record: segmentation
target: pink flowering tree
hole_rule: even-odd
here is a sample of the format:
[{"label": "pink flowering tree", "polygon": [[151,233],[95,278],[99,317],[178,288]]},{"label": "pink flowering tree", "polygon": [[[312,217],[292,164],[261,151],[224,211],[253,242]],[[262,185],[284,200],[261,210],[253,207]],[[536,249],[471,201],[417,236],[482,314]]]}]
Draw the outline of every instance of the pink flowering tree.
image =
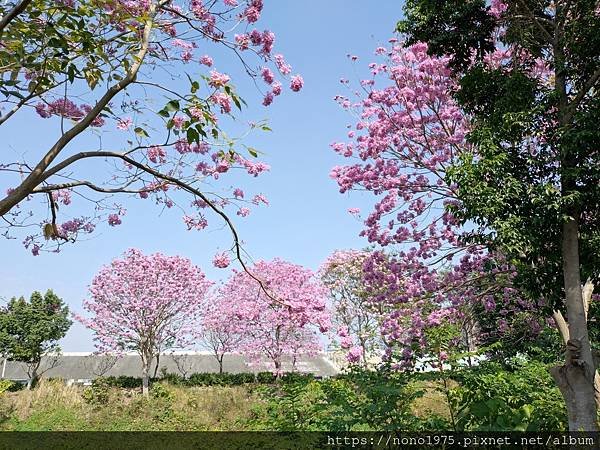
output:
[{"label": "pink flowering tree", "polygon": [[259,261],[249,270],[262,280],[266,289],[262,289],[246,272],[235,271],[219,292],[220,299],[217,304],[221,321],[231,324],[242,338],[236,346],[238,351],[257,362],[263,359],[270,361],[275,373],[281,373],[283,360],[290,357],[294,362],[299,355],[314,354],[323,348],[320,334],[328,331],[330,324],[329,312],[326,306],[326,289],[311,270],[279,259],[269,261]]},{"label": "pink flowering tree", "polygon": [[[0,72],[0,129],[10,135],[12,126],[24,122],[43,125],[45,145],[29,145],[23,135],[23,157],[12,160],[7,153],[0,160],[0,216],[5,237],[22,238],[26,248],[36,255],[43,251],[58,251],[61,246],[93,232],[100,223],[115,228],[125,220],[128,198],[182,211],[183,225],[192,231],[206,228],[210,211],[220,217],[232,230],[239,258],[239,241],[225,208],[244,218],[252,206],[268,203],[260,193],[246,194],[239,188],[220,190],[217,181],[236,168],[255,178],[270,167],[257,159],[258,152],[222,132],[224,120],[244,105],[228,74],[219,71],[221,57],[240,61],[240,70],[256,80],[268,106],[283,90],[286,82],[295,93],[302,88],[303,80],[274,48],[275,35],[258,24],[263,8],[263,0],[176,1],[172,0],[122,0],[95,2],[88,0],[64,0],[58,3],[48,1],[10,0],[0,5],[0,53],[3,63]],[[248,130],[269,130],[263,123],[251,123]]]},{"label": "pink flowering tree", "polygon": [[349,362],[366,366],[369,360],[380,356],[384,353],[385,343],[381,336],[381,327],[385,314],[383,302],[374,301],[372,292],[365,288],[363,267],[365,261],[370,255],[370,251],[348,250],[339,250],[330,255],[320,268],[319,274],[323,283],[328,289],[332,317],[333,331],[336,336],[334,343],[340,350],[344,351]]},{"label": "pink flowering tree", "polygon": [[234,353],[238,350],[243,339],[243,335],[238,325],[224,316],[227,306],[222,304],[225,300],[221,297],[217,297],[209,299],[203,313],[200,330],[198,334],[200,340],[209,350],[215,358],[219,366],[219,373],[223,373],[223,362],[224,358],[227,353]]},{"label": "pink flowering tree", "polygon": [[178,256],[166,256],[160,253],[145,255],[138,250],[131,249],[121,258],[102,268],[92,281],[90,288],[90,298],[84,302],[84,309],[89,313],[89,317],[75,317],[93,331],[98,352],[120,354],[127,351],[134,351],[139,354],[142,364],[143,394],[147,396],[151,364],[162,351],[186,347],[192,345],[205,302],[205,297],[212,283],[206,279],[204,273],[189,260]]},{"label": "pink flowering tree", "polygon": [[[361,81],[359,89],[353,91],[347,79],[341,81],[350,91],[350,96],[336,96],[338,103],[356,116],[356,123],[349,127],[348,141],[332,143],[334,151],[353,162],[348,165],[334,167],[331,173],[342,193],[354,190],[365,190],[374,194],[377,200],[372,211],[362,218],[365,227],[361,234],[372,244],[393,250],[391,256],[375,250],[363,263],[365,290],[372,292],[373,300],[383,305],[386,312],[381,325],[382,338],[389,343],[386,358],[400,361],[402,367],[412,367],[421,349],[427,348],[427,327],[439,325],[440,319],[469,324],[469,305],[473,302],[513,302],[518,293],[513,287],[514,269],[498,255],[491,255],[481,246],[466,243],[471,224],[464,226],[453,216],[452,207],[458,203],[456,187],[447,183],[447,169],[469,146],[465,138],[470,128],[468,117],[460,108],[452,96],[457,87],[453,77],[449,58],[427,55],[427,44],[419,43],[408,46],[392,38],[389,47],[378,47],[376,53],[383,61],[368,65],[373,77]],[[499,51],[490,58],[501,59],[503,53]],[[360,218],[360,210],[353,208],[351,212]]]}]

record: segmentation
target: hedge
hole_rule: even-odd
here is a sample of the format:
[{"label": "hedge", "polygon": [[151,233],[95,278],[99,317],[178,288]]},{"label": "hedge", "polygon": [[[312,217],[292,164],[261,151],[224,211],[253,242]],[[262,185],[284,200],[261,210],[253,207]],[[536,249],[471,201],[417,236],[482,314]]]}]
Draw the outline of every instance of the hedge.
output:
[{"label": "hedge", "polygon": [[[173,385],[192,386],[236,386],[255,383],[262,384],[271,384],[277,382],[277,378],[272,372],[246,373],[202,373],[191,374],[187,379],[177,374],[168,374],[161,378],[151,378],[150,382],[164,381]],[[112,376],[98,378],[93,381],[93,385],[101,383],[113,387],[128,389],[140,388],[142,385],[142,381],[141,377],[122,376],[117,377]],[[279,382],[284,383],[292,383],[309,381],[315,379],[314,375],[310,374],[292,373],[285,373],[279,378]]]}]

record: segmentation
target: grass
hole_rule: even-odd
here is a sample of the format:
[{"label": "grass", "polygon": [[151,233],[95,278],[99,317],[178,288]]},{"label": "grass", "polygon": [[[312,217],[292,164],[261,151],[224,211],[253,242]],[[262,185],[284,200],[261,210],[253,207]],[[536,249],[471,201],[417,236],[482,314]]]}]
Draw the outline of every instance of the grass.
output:
[{"label": "grass", "polygon": [[108,401],[104,403],[89,403],[84,400],[84,389],[79,387],[67,387],[63,383],[54,381],[43,381],[33,391],[5,392],[0,398],[1,430],[30,431],[126,431],[137,431],[240,430],[244,429],[244,424],[251,415],[251,410],[258,400],[252,390],[242,387],[183,387],[163,385],[165,396],[145,398],[137,391],[113,388],[108,390]]},{"label": "grass", "polygon": [[[448,405],[447,398],[441,381],[420,381],[416,383],[418,388],[424,390],[423,396],[415,400],[413,404],[412,410],[415,415],[421,418],[425,419],[434,415],[447,419],[450,419],[450,411]],[[457,386],[457,382],[451,381],[449,383],[449,388],[453,388]]]},{"label": "grass", "polygon": [[[29,431],[201,431],[236,431],[253,430],[252,419],[257,409],[264,402],[253,385],[237,386],[184,387],[160,383],[159,387],[154,387],[150,398],[144,398],[138,390],[107,388],[102,399],[91,398],[82,387],[65,386],[61,381],[44,380],[32,391],[5,392],[0,395],[0,430]],[[426,394],[413,404],[414,414],[423,418],[430,415],[447,416],[448,410],[444,396],[432,382],[420,382]]]}]

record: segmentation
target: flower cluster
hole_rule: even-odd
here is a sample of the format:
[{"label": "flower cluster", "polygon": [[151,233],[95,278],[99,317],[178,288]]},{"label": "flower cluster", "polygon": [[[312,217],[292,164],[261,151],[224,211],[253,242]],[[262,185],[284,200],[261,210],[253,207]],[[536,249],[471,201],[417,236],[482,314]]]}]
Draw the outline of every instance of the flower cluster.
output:
[{"label": "flower cluster", "polygon": [[[43,118],[48,118],[52,116],[58,116],[76,121],[80,120],[93,109],[90,105],[84,104],[79,106],[67,98],[59,98],[47,103],[40,102],[34,107],[38,115]],[[92,120],[90,125],[93,127],[101,127],[106,123],[103,117],[98,115]]]},{"label": "flower cluster", "polygon": [[[377,250],[364,259],[362,267],[363,287],[372,301],[381,306],[384,315],[380,321],[380,334],[388,345],[385,350],[387,358],[400,359],[401,366],[411,365],[421,350],[427,346],[427,329],[448,322],[458,323],[464,318],[465,306],[493,298],[500,303],[513,303],[517,292],[511,289],[514,270],[497,255],[490,255],[480,247],[464,244],[465,230],[452,213],[452,207],[457,204],[456,187],[446,183],[446,170],[459,153],[471,150],[466,139],[470,122],[451,95],[457,89],[447,57],[428,56],[426,43],[407,46],[391,38],[390,48],[380,47],[376,52],[385,62],[369,64],[373,77],[360,82],[366,94],[355,102],[344,96],[336,97],[337,102],[345,109],[353,112],[358,119],[348,132],[349,142],[333,142],[332,150],[355,163],[333,168],[331,175],[338,184],[341,194],[354,189],[370,191],[377,199],[372,210],[364,220],[365,229],[361,232],[372,244],[395,249],[391,255]],[[357,358],[357,351],[348,357]]]}]

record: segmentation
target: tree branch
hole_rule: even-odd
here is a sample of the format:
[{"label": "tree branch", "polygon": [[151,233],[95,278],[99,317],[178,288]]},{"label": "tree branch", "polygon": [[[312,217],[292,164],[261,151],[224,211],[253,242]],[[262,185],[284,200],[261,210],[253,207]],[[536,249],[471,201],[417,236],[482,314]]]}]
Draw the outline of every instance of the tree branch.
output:
[{"label": "tree branch", "polygon": [[542,24],[532,11],[529,8],[527,4],[524,0],[518,0],[518,2],[523,8],[527,13],[529,17],[540,30],[545,37],[549,44],[552,45],[554,41],[554,38]]},{"label": "tree branch", "polygon": [[587,94],[600,80],[600,68],[598,68],[587,81],[569,105],[568,110],[565,114],[566,120],[570,120],[575,113],[577,107]]},{"label": "tree branch", "polygon": [[[258,283],[265,295],[276,303],[282,304],[284,303],[268,291],[262,280],[256,277],[247,267],[242,258],[242,249],[238,233],[230,218],[220,209],[204,194],[199,190],[178,178],[167,175],[149,166],[139,162],[125,154],[116,152],[106,151],[93,151],[91,152],[82,152],[71,156],[44,173],[40,176],[42,182],[60,170],[79,160],[89,158],[98,157],[117,158],[157,178],[168,182],[179,187],[183,190],[196,196],[202,200],[218,215],[223,219],[233,236],[236,258],[245,272]],[[83,181],[81,184],[90,187],[94,184]],[[38,191],[42,192],[44,188]]]},{"label": "tree branch", "polygon": [[32,0],[23,0],[16,5],[4,16],[0,20],[0,37],[4,30],[10,23],[13,20],[26,9],[26,7],[30,4]]},{"label": "tree branch", "polygon": [[[59,139],[39,162],[30,174],[23,180],[21,184],[8,195],[4,199],[0,200],[0,216],[4,215],[25,198],[40,184],[44,171],[60,153],[68,143],[89,127],[92,122],[102,111],[115,96],[129,85],[135,81],[138,72],[143,62],[148,50],[151,32],[154,24],[154,18],[156,14],[156,5],[152,5],[150,9],[149,15],[145,22],[143,34],[141,42],[141,47],[137,53],[133,58],[134,62],[127,74],[124,78],[114,85],[110,87],[91,110],[76,124],[59,138]],[[162,3],[168,0],[162,0]]]},{"label": "tree branch", "polygon": [[34,189],[31,193],[47,193],[63,189],[68,189],[76,187],[85,186],[97,192],[104,193],[114,194],[115,193],[126,193],[137,194],[149,191],[148,189],[132,190],[128,190],[127,187],[130,183],[122,187],[114,188],[111,189],[107,188],[103,188],[92,183],[88,181],[73,181],[75,182],[57,184],[49,185]]},{"label": "tree branch", "polygon": [[566,345],[570,338],[570,335],[568,325],[565,320],[564,317],[560,311],[554,310],[552,316],[560,333],[564,343]]}]

